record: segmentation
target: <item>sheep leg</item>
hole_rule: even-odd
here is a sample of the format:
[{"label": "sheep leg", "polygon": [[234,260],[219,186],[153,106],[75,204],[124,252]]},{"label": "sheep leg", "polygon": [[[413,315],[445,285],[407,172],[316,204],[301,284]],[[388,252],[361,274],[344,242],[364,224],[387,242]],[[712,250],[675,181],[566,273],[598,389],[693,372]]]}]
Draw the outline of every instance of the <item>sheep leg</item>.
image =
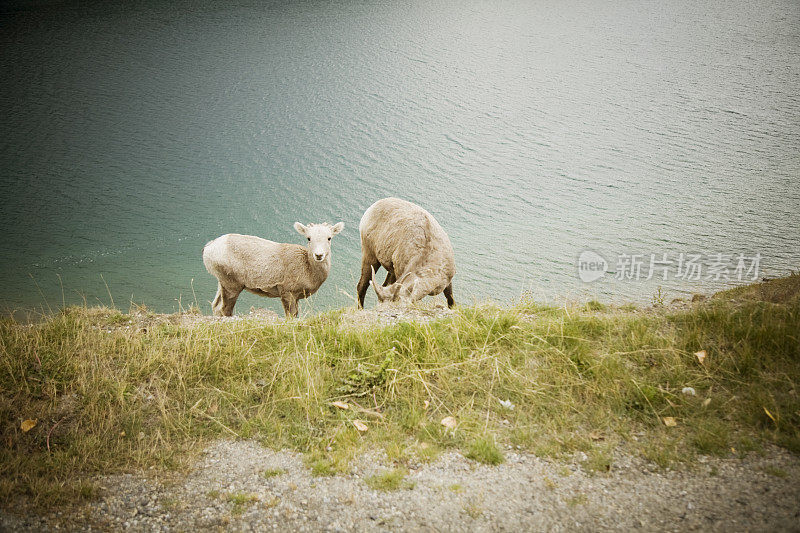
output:
[{"label": "sheep leg", "polygon": [[364,300],[371,277],[373,269],[377,270],[382,265],[376,260],[372,263],[362,260],[361,274],[360,279],[357,285],[358,304],[358,308],[363,308]]},{"label": "sheep leg", "polygon": [[387,274],[386,278],[384,281],[382,286],[385,287],[396,282],[396,276],[394,270],[390,270]]},{"label": "sheep leg", "polygon": [[452,281],[444,290],[443,292],[445,297],[446,297],[448,306],[450,308],[454,307],[455,303],[453,296],[453,294]]},{"label": "sheep leg", "polygon": [[219,301],[215,298],[214,314],[218,316],[232,316],[235,304],[239,296],[243,289],[243,287],[225,287],[220,282],[218,293]]},{"label": "sheep leg", "polygon": [[297,300],[292,294],[282,294],[281,297],[281,302],[282,302],[286,318],[298,317],[299,312],[299,308]]}]

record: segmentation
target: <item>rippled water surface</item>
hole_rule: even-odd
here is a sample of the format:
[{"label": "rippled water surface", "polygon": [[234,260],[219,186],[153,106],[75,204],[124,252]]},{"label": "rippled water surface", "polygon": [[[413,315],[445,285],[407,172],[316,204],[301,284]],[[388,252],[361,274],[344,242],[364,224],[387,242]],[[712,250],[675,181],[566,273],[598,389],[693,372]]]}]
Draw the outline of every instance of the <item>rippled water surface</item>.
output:
[{"label": "rippled water surface", "polygon": [[[647,301],[660,284],[670,296],[724,286],[725,279],[616,280],[619,254],[669,254],[760,254],[762,275],[778,275],[800,267],[800,3],[793,1],[586,1],[499,2],[131,2],[121,6],[66,1],[3,4],[0,16],[0,214],[2,218],[0,301],[6,309],[97,300],[127,309],[130,300],[164,312],[197,301],[208,311],[216,282],[203,268],[200,253],[204,242],[226,232],[248,233],[279,241],[302,243],[292,222],[345,221],[345,231],[334,239],[332,275],[312,301],[315,309],[348,304],[355,290],[360,254],[357,225],[363,211],[378,198],[397,195],[425,206],[450,234],[457,254],[456,298],[465,301],[490,297],[506,302],[529,290],[538,300],[558,296]],[[586,249],[606,257],[611,273],[591,284],[579,280],[575,259]],[[236,310],[262,304],[280,310],[279,302],[244,294]]]}]

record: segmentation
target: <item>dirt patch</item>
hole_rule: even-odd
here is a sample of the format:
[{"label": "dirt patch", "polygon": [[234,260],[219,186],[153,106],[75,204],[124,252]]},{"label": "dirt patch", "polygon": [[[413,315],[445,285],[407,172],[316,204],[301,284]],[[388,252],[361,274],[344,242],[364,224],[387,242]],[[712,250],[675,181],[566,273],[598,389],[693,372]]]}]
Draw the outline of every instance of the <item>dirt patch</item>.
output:
[{"label": "dirt patch", "polygon": [[201,325],[232,323],[247,321],[253,321],[268,324],[282,323],[284,319],[271,310],[252,307],[248,314],[223,317],[190,312],[167,314],[161,314],[135,310],[128,314],[124,314],[104,308],[100,308],[87,311],[90,317],[95,319],[98,323],[98,327],[108,331],[121,330],[144,333],[153,328],[162,325],[168,325],[192,328]]},{"label": "dirt patch", "polygon": [[451,316],[456,312],[445,305],[429,299],[425,301],[408,305],[396,303],[383,303],[371,308],[359,309],[352,307],[344,309],[340,317],[340,324],[347,327],[364,328],[375,326],[388,326],[403,322],[409,322],[426,323]]},{"label": "dirt patch", "polygon": [[[169,325],[192,328],[203,325],[248,322],[260,323],[266,325],[286,323],[286,319],[271,310],[252,307],[248,313],[226,317],[222,317],[190,312],[167,314],[160,314],[137,310],[124,314],[105,308],[94,308],[85,311],[91,319],[97,322],[97,327],[109,331],[121,330],[144,333],[151,329],[160,325]],[[408,305],[396,303],[383,303],[371,308],[361,309],[350,307],[342,309],[338,315],[339,325],[346,327],[367,328],[374,326],[388,326],[403,322],[425,323],[454,315],[456,311],[448,308],[445,304],[429,300]],[[316,319],[319,314],[301,318],[299,322]]]}]

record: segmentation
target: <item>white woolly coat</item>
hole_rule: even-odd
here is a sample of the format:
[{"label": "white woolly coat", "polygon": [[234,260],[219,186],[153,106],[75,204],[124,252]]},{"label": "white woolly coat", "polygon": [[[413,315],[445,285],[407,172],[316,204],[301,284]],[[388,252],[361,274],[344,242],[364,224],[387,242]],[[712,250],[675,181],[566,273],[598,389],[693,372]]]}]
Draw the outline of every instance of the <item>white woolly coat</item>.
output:
[{"label": "white woolly coat", "polygon": [[363,262],[377,261],[388,271],[393,272],[396,279],[404,283],[415,283],[411,299],[418,299],[426,295],[435,295],[441,293],[450,283],[456,272],[454,252],[450,239],[440,225],[430,213],[416,204],[397,198],[385,198],[374,203],[364,212],[359,227],[361,238]]},{"label": "white woolly coat", "polygon": [[235,234],[226,234],[208,243],[203,250],[203,260],[207,270],[218,279],[223,286],[237,287],[263,296],[280,297],[287,293],[301,299],[314,294],[327,278],[331,266],[330,255],[322,262],[313,261],[309,256],[309,251],[306,247],[296,244],[278,243],[254,236]]}]

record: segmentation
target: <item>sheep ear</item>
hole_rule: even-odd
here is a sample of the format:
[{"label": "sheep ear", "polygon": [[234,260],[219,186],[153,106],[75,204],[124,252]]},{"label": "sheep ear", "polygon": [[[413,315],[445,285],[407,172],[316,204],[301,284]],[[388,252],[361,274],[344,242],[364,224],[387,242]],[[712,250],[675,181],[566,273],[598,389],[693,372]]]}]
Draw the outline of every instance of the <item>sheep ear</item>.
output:
[{"label": "sheep ear", "polygon": [[333,235],[335,235],[342,231],[344,227],[344,222],[340,222],[336,224],[331,228],[332,234]]},{"label": "sheep ear", "polygon": [[307,227],[302,224],[298,222],[294,222],[294,228],[295,228],[297,232],[304,236],[307,236]]}]

